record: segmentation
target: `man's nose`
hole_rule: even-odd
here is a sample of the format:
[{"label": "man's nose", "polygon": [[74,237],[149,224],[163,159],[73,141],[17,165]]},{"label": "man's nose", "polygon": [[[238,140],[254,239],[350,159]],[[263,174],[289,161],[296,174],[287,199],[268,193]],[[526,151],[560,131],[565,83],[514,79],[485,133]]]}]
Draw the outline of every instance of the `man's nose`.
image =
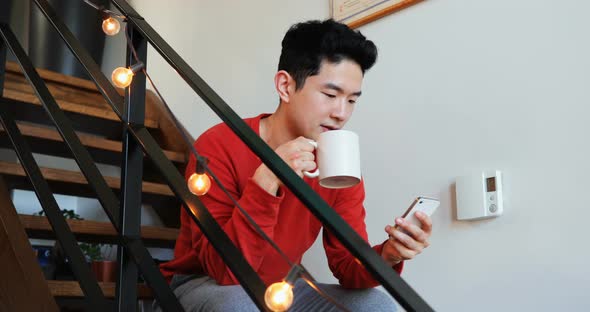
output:
[{"label": "man's nose", "polygon": [[339,121],[345,121],[348,117],[350,114],[350,110],[349,106],[350,106],[346,99],[341,100],[337,102],[334,106],[331,113],[331,117],[338,120]]}]

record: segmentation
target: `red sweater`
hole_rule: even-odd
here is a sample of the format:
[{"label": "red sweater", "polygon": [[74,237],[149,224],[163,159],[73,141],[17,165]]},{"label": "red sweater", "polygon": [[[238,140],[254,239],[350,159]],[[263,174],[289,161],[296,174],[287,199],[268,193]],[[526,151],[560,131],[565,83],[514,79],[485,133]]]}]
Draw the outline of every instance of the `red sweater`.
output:
[{"label": "red sweater", "polygon": [[[264,231],[294,263],[299,263],[303,255],[316,240],[322,225],[287,187],[281,186],[278,197],[272,196],[251,180],[255,171],[261,164],[261,160],[223,123],[211,128],[199,137],[195,143],[196,150],[210,160],[209,166],[232,195]],[[200,199],[261,278],[267,285],[282,280],[291,269],[284,259],[251,227],[242,213],[233,204],[213,181],[209,192]],[[161,271],[169,281],[174,274],[193,274],[204,273],[212,277],[221,285],[239,284],[236,279],[198,227],[187,214],[184,209],[181,209],[181,227],[174,251],[174,259],[161,265]],[[317,179],[305,178],[306,183],[317,193],[366,241],[365,212],[363,205],[365,195],[363,183],[351,188],[336,190],[320,187]],[[328,231],[324,229],[323,236],[323,243],[331,270],[342,286],[349,288],[364,288],[373,287],[379,284],[355,259],[345,247]],[[257,117],[246,119],[246,123],[259,135],[259,120],[269,115],[261,115]],[[195,158],[191,157],[185,174],[187,179],[195,170]],[[372,247],[380,255],[382,244]],[[393,267],[400,273],[403,263]]]}]

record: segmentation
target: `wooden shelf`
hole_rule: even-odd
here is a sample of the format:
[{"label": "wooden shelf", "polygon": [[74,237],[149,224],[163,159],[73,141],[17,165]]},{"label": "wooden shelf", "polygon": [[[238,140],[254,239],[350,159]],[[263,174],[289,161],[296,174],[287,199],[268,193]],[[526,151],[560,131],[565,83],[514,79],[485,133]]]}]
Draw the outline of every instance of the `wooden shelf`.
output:
[{"label": "wooden shelf", "polygon": [[[48,285],[52,295],[55,297],[85,297],[77,281],[69,281],[47,280]],[[116,284],[111,282],[99,282],[99,285],[102,291],[105,298],[114,298],[115,294]],[[138,299],[153,299],[153,293],[151,289],[146,285],[142,284],[138,284]]]},{"label": "wooden shelf", "polygon": [[[90,116],[98,119],[107,120],[118,122],[121,122],[118,116],[111,110],[109,110],[91,106],[87,106],[80,104],[58,99],[56,101],[58,105],[63,111],[76,114]],[[4,98],[19,102],[27,103],[41,107],[43,107],[39,99],[36,95],[22,92],[10,89],[5,89],[3,95]],[[146,128],[158,129],[158,120],[146,119],[144,123]]]},{"label": "wooden shelf", "polygon": [[[71,153],[64,143],[62,138],[56,128],[33,124],[18,122],[18,127],[22,134],[30,140],[29,143],[34,152],[63,157],[71,157]],[[116,165],[120,165],[122,149],[122,142],[108,139],[101,137],[83,133],[77,133],[77,135],[83,145],[92,151],[92,155],[94,160],[100,163],[106,163]],[[171,151],[163,151],[167,158],[176,163],[186,163],[186,157],[183,153]],[[0,137],[5,136],[4,130],[0,124]],[[10,144],[7,139],[6,143]]]},{"label": "wooden shelf", "polygon": [[[98,91],[94,83],[91,81],[75,77],[66,75],[48,70],[39,68],[35,68],[41,78],[46,81],[56,82],[70,86],[85,89],[91,91],[98,92]],[[14,62],[6,62],[6,72],[16,73],[22,75],[22,71],[18,63]]]},{"label": "wooden shelf", "polygon": [[[48,168],[40,168],[43,176],[46,180],[70,184],[89,185],[83,174],[79,172],[60,169]],[[26,175],[24,170],[20,164],[0,161],[0,174],[7,176],[7,180],[10,180],[10,177],[21,177],[25,179]],[[148,193],[165,196],[174,196],[173,192],[167,185],[149,182],[142,182],[142,189],[144,193]],[[109,187],[116,189],[120,189],[120,177],[110,177],[104,177]]]},{"label": "wooden shelf", "polygon": [[[76,220],[68,219],[67,222],[71,230],[79,241],[95,242],[100,243],[116,243],[117,239],[117,234],[114,228],[110,222],[101,222],[86,220]],[[179,233],[179,229],[153,226],[141,226],[141,237],[144,243],[148,246],[154,247],[173,248]],[[20,214],[19,218],[22,225],[25,229],[29,238],[34,238],[51,239],[55,238],[53,230],[46,217],[42,216],[24,215]]]}]

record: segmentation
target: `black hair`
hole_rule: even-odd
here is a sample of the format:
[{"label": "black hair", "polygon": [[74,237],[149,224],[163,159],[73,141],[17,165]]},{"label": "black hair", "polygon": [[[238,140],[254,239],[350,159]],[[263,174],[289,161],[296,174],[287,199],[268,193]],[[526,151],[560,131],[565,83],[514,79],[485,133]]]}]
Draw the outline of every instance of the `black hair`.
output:
[{"label": "black hair", "polygon": [[331,19],[323,21],[311,21],[295,24],[288,30],[283,39],[281,55],[279,61],[278,70],[286,70],[295,80],[297,90],[302,88],[307,77],[318,74],[321,63],[325,60],[334,63],[338,63],[345,59],[356,62],[361,68],[363,74],[374,65],[377,57],[377,49],[374,43],[363,36],[359,31],[355,31],[345,25]]}]

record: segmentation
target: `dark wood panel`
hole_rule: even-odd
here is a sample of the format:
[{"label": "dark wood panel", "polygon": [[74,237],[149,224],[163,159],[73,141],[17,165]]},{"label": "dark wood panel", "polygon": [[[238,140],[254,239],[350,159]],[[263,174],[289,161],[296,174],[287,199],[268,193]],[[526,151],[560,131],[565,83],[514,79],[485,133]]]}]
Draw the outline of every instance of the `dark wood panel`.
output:
[{"label": "dark wood panel", "polygon": [[51,294],[42,272],[27,238],[25,231],[20,222],[6,186],[2,178],[0,176],[0,258],[2,262],[0,268],[0,311],[58,311],[58,308]]},{"label": "dark wood panel", "polygon": [[[51,292],[53,296],[58,297],[82,297],[84,296],[77,281],[64,281],[48,280],[47,283]],[[115,298],[115,290],[116,284],[107,282],[99,282],[99,285],[101,288],[105,297],[108,298]],[[146,285],[142,284],[138,284],[138,299],[153,299],[153,293],[151,289]]]}]

